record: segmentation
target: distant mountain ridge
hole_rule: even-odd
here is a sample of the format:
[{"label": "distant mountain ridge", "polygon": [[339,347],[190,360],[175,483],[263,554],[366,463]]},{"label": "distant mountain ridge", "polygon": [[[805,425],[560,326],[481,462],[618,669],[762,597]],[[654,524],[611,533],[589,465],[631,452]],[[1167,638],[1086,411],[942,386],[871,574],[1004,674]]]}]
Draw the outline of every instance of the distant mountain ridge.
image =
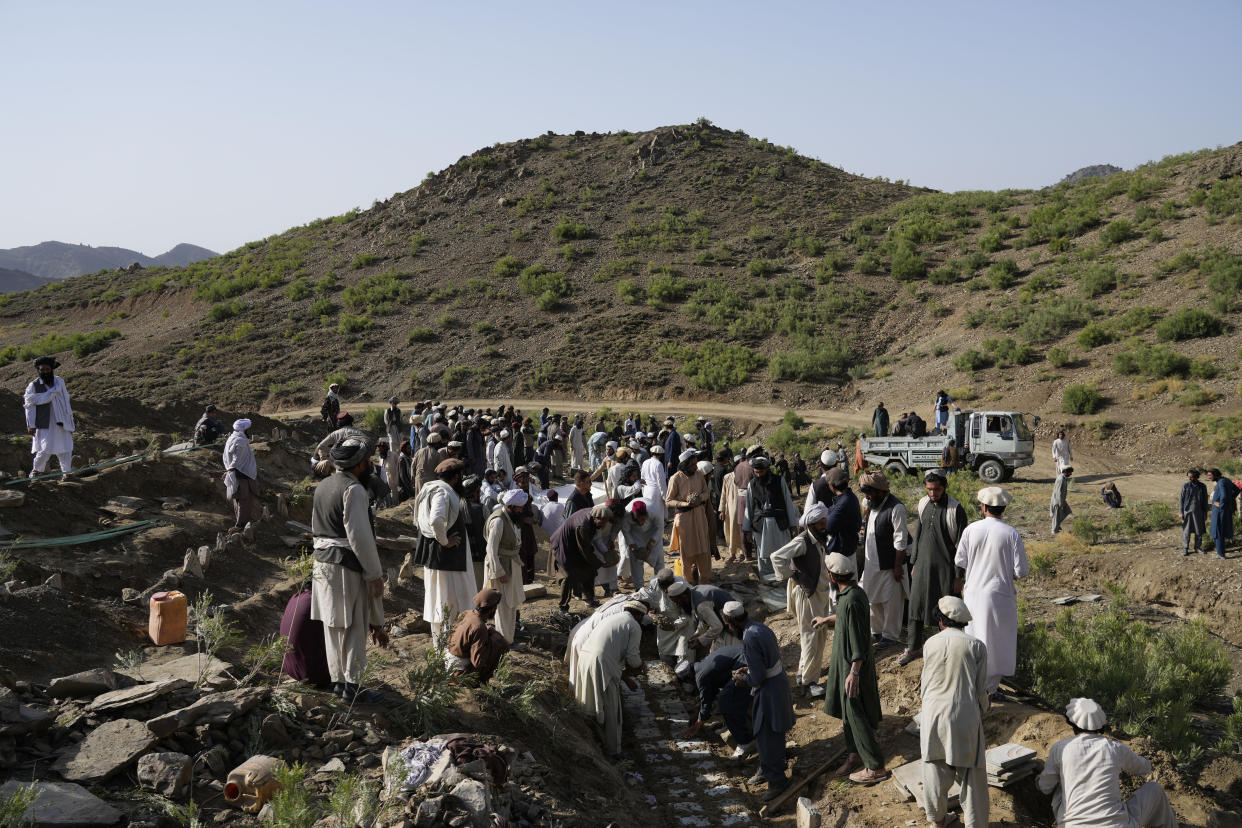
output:
[{"label": "distant mountain ridge", "polygon": [[0,267],[0,293],[8,293],[34,289],[42,286],[51,280],[19,270]]},{"label": "distant mountain ridge", "polygon": [[43,279],[57,281],[104,269],[127,266],[136,262],[146,267],[160,265],[174,267],[183,267],[191,263],[216,256],[215,252],[199,246],[183,243],[158,256],[151,257],[130,249],[115,247],[95,247],[83,244],[71,244],[55,241],[49,241],[35,245],[0,250],[0,267],[24,272]]}]

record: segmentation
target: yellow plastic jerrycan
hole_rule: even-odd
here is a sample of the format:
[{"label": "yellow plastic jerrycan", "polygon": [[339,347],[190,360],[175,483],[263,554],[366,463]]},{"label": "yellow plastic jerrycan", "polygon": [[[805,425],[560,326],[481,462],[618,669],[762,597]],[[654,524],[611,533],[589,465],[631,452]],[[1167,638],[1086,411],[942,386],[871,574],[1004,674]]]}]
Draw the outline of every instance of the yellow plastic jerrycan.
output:
[{"label": "yellow plastic jerrycan", "polygon": [[284,765],[283,761],[277,758],[264,755],[255,755],[229,773],[224,789],[224,799],[231,805],[251,813],[258,813],[269,799],[283,787],[275,775],[275,770]]}]

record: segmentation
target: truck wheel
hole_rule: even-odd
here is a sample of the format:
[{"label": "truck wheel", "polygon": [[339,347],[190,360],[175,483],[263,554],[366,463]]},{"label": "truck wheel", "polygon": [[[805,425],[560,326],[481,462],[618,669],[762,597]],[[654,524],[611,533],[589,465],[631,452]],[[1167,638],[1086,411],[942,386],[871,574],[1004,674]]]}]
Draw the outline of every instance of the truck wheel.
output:
[{"label": "truck wheel", "polygon": [[887,476],[893,478],[907,474],[907,468],[902,462],[894,460],[885,464],[883,468]]},{"label": "truck wheel", "polygon": [[984,482],[990,484],[995,484],[1001,482],[1004,478],[1005,468],[998,460],[986,460],[978,468],[977,472],[980,479]]}]

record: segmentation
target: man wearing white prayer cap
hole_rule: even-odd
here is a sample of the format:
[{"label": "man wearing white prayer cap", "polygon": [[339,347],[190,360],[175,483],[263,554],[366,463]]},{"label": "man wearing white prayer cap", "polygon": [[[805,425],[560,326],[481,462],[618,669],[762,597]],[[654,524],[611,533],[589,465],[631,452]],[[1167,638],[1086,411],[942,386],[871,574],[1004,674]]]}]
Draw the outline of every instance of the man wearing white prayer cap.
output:
[{"label": "man wearing white prayer cap", "polygon": [[250,523],[254,500],[258,495],[257,462],[249,440],[248,431],[252,424],[249,418],[239,418],[233,424],[233,429],[223,449],[222,460],[225,471],[226,495],[234,507],[235,522],[229,534],[240,532]]},{"label": "man wearing white prayer cap", "polygon": [[519,607],[525,600],[520,553],[521,543],[519,524],[523,510],[529,498],[527,491],[515,488],[504,491],[500,496],[499,503],[490,514],[484,528],[485,547],[484,576],[487,586],[501,594],[496,616],[496,628],[509,643],[513,642],[516,629],[516,620]]},{"label": "man wearing white prayer cap", "polygon": [[966,828],[984,828],[988,825],[989,803],[986,775],[986,744],[982,716],[989,706],[989,695],[985,689],[988,659],[985,645],[963,631],[971,619],[971,612],[961,598],[945,595],[937,601],[936,612],[940,632],[930,637],[925,644],[922,677],[922,712],[920,718],[920,740],[923,764],[924,808],[930,823],[936,826],[946,825],[948,792],[955,781],[960,785],[960,796]]},{"label": "man wearing white prayer cap", "polygon": [[711,502],[709,481],[697,467],[697,451],[685,450],[677,457],[677,472],[669,479],[665,502],[665,506],[674,517],[670,548],[680,551],[685,575],[692,583],[710,583],[712,576],[712,554],[715,540],[707,512],[715,506]]},{"label": "man wearing white prayer cap", "polygon": [[1155,781],[1146,782],[1128,799],[1123,799],[1119,780],[1122,773],[1137,776],[1149,774],[1153,768],[1150,761],[1134,753],[1129,747],[1100,733],[1107,721],[1106,713],[1094,700],[1074,697],[1068,704],[1065,715],[1077,735],[1054,743],[1036,783],[1041,792],[1051,795],[1057,824],[1064,826],[1124,826],[1128,828],[1177,828],[1179,823],[1160,784]]},{"label": "man wearing white prayer cap", "polygon": [[789,542],[772,552],[771,559],[776,579],[787,581],[787,605],[798,624],[801,648],[796,684],[815,699],[825,694],[820,681],[828,632],[827,625],[815,627],[814,618],[829,615],[832,611],[830,580],[823,571],[828,553],[828,506],[816,502],[801,518],[802,531]]},{"label": "man wearing white prayer cap", "polygon": [[985,643],[989,662],[986,692],[995,693],[1003,676],[1012,675],[1016,669],[1017,625],[1018,621],[1015,579],[1024,577],[1030,569],[1023,540],[1019,532],[1001,519],[1012,497],[1001,487],[986,487],[977,494],[984,517],[968,525],[963,532],[956,549],[955,566],[966,571],[961,594],[973,618],[966,632]]},{"label": "man wearing white prayer cap", "polygon": [[824,449],[819,458],[820,472],[809,488],[803,509],[808,510],[817,502],[822,503],[826,506],[831,506],[834,500],[834,496],[827,480],[827,474],[832,468],[836,468],[839,464],[840,459],[838,453],[830,449]]}]

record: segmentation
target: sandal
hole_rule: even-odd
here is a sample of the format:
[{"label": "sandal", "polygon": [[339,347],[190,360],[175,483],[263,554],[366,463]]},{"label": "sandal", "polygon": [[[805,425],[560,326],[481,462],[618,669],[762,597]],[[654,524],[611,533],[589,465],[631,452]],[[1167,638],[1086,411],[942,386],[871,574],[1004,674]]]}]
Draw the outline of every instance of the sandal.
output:
[{"label": "sandal", "polygon": [[844,763],[831,773],[832,777],[842,778],[847,776],[863,763],[859,754],[849,754]]},{"label": "sandal", "polygon": [[873,785],[885,780],[891,777],[891,773],[885,769],[875,770],[863,768],[863,770],[850,774],[849,779],[854,783],[866,786]]}]

